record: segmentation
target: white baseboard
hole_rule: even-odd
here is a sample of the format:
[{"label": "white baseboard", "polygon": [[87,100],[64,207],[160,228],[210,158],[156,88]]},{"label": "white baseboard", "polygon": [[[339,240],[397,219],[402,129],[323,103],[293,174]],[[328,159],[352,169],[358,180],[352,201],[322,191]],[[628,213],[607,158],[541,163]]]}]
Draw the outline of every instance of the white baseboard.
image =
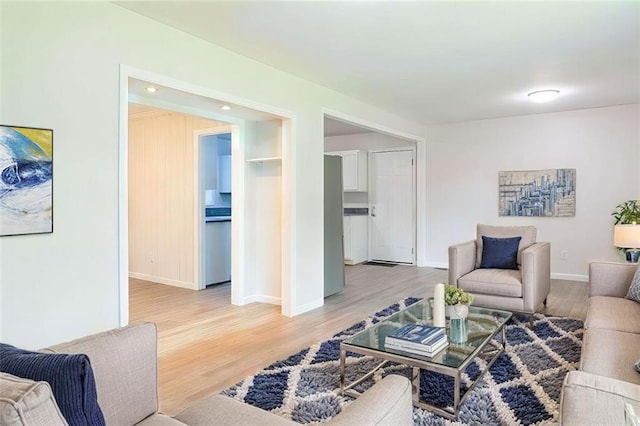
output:
[{"label": "white baseboard", "polygon": [[295,316],[312,310],[321,307],[324,303],[324,299],[319,299],[321,300],[316,300],[301,306],[294,307],[292,311],[292,316]]},{"label": "white baseboard", "polygon": [[168,285],[195,290],[196,288],[195,283],[186,282],[148,275],[146,274],[134,272],[129,272],[129,277],[162,284]]},{"label": "white baseboard", "polygon": [[429,267],[443,269],[448,269],[448,263],[440,262],[432,262],[428,261],[423,265],[420,266]]},{"label": "white baseboard", "polygon": [[[262,295],[252,295],[246,297],[242,299],[241,306],[251,303],[264,303],[276,305],[281,305],[281,300],[280,298]],[[292,317],[312,310],[321,307],[324,303],[324,299],[319,299],[321,300],[311,302],[304,305],[300,306],[293,310],[290,316]]]},{"label": "white baseboard", "polygon": [[551,273],[551,278],[554,279],[568,280],[573,281],[588,282],[589,280],[588,275],[573,274],[555,273]]},{"label": "white baseboard", "polygon": [[281,305],[281,298],[263,295],[253,295],[244,297],[242,301],[242,306],[250,303],[265,303],[275,305]]}]

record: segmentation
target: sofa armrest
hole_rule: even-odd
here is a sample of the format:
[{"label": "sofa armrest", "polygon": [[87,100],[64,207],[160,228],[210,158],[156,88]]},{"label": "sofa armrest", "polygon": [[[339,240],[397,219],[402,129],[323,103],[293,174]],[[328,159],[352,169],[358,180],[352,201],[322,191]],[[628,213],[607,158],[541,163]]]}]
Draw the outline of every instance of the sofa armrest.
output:
[{"label": "sofa armrest", "polygon": [[236,400],[226,396],[218,394],[205,399],[189,407],[177,414],[174,419],[190,426],[233,425],[291,426],[298,424],[270,412]]},{"label": "sofa armrest", "polygon": [[152,323],[132,325],[85,337],[45,349],[44,351],[60,353],[83,353],[89,357],[95,378],[98,401],[108,425],[132,425],[157,412],[158,408],[157,379],[157,332],[156,325]]},{"label": "sofa armrest", "polygon": [[561,396],[559,425],[625,425],[624,410],[625,403],[640,404],[640,386],[626,382],[580,371],[571,371],[566,376],[564,381]]},{"label": "sofa armrest", "polygon": [[[411,384],[406,377],[395,375],[389,375],[361,395],[340,413],[328,422],[329,425],[384,425],[413,426],[413,418]],[[244,403],[223,395],[214,395],[184,410],[175,416],[176,420],[192,426],[207,426],[215,424],[226,425],[241,425],[284,426],[297,424],[272,413]]]},{"label": "sofa armrest", "polygon": [[392,374],[387,376],[360,396],[327,424],[334,426],[341,425],[347,426],[354,425],[400,425],[413,426],[412,392],[411,383],[406,377]]},{"label": "sofa armrest", "polygon": [[448,272],[449,276],[449,284],[457,287],[457,282],[459,278],[467,274],[475,269],[476,259],[476,241],[472,240],[464,243],[453,245],[448,248],[449,268]]},{"label": "sofa armrest", "polygon": [[637,264],[612,262],[592,262],[589,266],[589,296],[601,296],[624,297],[627,293],[632,279],[637,268]]},{"label": "sofa armrest", "polygon": [[522,262],[521,269],[522,275],[524,307],[527,311],[534,312],[539,305],[543,302],[550,292],[550,243],[546,242],[537,242],[522,251]]}]

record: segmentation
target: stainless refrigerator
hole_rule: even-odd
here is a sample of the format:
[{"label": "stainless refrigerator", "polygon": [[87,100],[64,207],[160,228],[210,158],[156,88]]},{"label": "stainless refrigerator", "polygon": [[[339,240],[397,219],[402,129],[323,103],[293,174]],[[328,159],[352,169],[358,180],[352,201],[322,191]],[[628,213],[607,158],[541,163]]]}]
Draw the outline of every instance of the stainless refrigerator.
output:
[{"label": "stainless refrigerator", "polygon": [[343,221],[344,212],[343,205],[343,191],[342,160],[341,156],[324,155],[324,298],[340,292],[344,287],[345,275],[344,266]]}]

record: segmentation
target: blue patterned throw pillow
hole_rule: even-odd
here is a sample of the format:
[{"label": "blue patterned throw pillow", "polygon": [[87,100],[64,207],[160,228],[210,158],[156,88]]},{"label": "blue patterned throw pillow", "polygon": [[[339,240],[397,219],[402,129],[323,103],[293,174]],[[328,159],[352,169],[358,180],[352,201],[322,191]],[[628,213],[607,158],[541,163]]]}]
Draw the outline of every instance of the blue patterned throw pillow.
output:
[{"label": "blue patterned throw pillow", "polygon": [[521,237],[503,238],[497,238],[482,236],[483,245],[481,263],[480,268],[509,269],[518,269],[517,258],[518,249]]},{"label": "blue patterned throw pillow", "polygon": [[98,404],[94,376],[88,356],[84,354],[52,354],[27,351],[7,344],[0,343],[0,371],[20,377],[37,381],[45,381],[50,384],[58,407],[70,426],[98,426],[105,425],[103,414]]},{"label": "blue patterned throw pillow", "polygon": [[630,285],[626,298],[633,300],[640,303],[640,263],[635,273]]}]

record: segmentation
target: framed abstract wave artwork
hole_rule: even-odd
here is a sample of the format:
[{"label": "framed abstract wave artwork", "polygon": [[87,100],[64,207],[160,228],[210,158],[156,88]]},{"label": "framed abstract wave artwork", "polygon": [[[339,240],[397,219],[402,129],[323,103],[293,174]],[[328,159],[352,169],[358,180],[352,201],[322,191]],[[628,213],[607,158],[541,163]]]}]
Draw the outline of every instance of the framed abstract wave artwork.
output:
[{"label": "framed abstract wave artwork", "polygon": [[49,233],[53,232],[53,205],[52,201],[53,191],[52,181],[53,173],[53,130],[47,129],[0,125],[0,236],[4,236]]}]

